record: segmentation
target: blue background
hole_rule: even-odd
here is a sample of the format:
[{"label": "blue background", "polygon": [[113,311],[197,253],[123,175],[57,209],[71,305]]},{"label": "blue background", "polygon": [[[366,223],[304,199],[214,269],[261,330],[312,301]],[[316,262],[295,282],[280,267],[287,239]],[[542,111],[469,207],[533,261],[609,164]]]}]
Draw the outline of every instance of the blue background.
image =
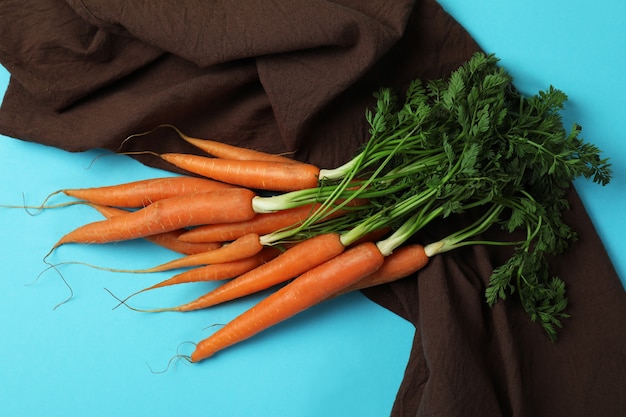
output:
[{"label": "blue background", "polygon": [[[321,305],[207,361],[191,366],[181,364],[160,375],[150,371],[164,369],[179,347],[188,354],[190,348],[180,342],[200,340],[212,333],[211,324],[223,323],[256,302],[255,297],[203,312],[187,314],[140,314],[122,308],[112,311],[115,302],[102,288],[123,296],[166,277],[104,272],[80,266],[64,266],[61,270],[74,291],[74,298],[54,311],[54,306],[70,294],[60,277],[51,270],[36,278],[43,268],[42,258],[61,235],[80,224],[101,218],[87,207],[69,207],[32,216],[19,209],[0,209],[2,275],[0,279],[0,414],[8,416],[45,416],[99,415],[170,416],[180,412],[218,416],[388,416],[406,364],[413,336],[413,326],[357,293]],[[588,1],[493,0],[441,0],[442,4],[470,33],[487,52],[495,52],[523,92],[532,93],[552,85],[566,92],[570,98],[564,116],[567,124],[576,121],[583,126],[583,137],[599,146],[614,164],[614,181],[605,188],[583,181],[575,184],[622,280],[626,277],[626,258],[622,256],[626,201],[626,135],[622,124],[626,113],[626,82],[622,72],[626,65],[626,28],[622,20],[626,13],[626,3],[620,0]],[[56,149],[3,137],[0,141],[0,204],[22,204],[22,192],[27,204],[39,204],[49,192],[60,188],[102,185],[171,174],[143,166],[125,157],[112,157],[89,166],[99,151],[72,154]],[[132,242],[96,247],[66,246],[53,255],[52,261],[79,260],[118,268],[141,268],[174,258],[174,254],[142,242]],[[141,301],[157,307],[193,298],[201,288],[192,285],[155,292]],[[0,93],[7,86],[9,74],[0,67]]]}]

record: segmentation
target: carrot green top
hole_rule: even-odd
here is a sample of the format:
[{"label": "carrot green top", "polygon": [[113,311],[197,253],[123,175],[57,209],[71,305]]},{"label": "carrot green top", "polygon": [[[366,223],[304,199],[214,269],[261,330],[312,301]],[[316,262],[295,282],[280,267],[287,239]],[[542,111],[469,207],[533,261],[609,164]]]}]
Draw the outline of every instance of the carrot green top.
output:
[{"label": "carrot green top", "polygon": [[[524,96],[512,86],[512,77],[501,67],[494,56],[478,53],[446,79],[428,81],[414,80],[401,101],[389,88],[378,91],[375,111],[366,111],[371,137],[354,158],[338,168],[320,171],[319,187],[270,197],[255,197],[253,204],[264,211],[318,201],[323,203],[318,213],[299,226],[261,237],[265,243],[301,238],[334,230],[341,233],[345,245],[374,230],[389,226],[394,230],[390,237],[378,243],[381,252],[388,254],[432,221],[478,208],[484,215],[474,223],[426,247],[430,255],[468,244],[516,244],[514,255],[493,273],[485,296],[490,305],[514,292],[520,296],[523,305],[533,320],[538,320],[553,340],[561,318],[567,317],[564,284],[559,278],[549,278],[546,256],[561,253],[577,235],[562,222],[562,213],[568,206],[565,195],[574,179],[581,176],[603,185],[609,183],[611,172],[610,165],[597,148],[579,138],[580,126],[574,125],[569,134],[563,126],[560,113],[568,96],[552,87],[533,96]],[[510,232],[522,230],[526,238],[518,242],[486,242],[475,238],[494,224]],[[354,214],[319,224],[314,223],[325,211],[338,209],[354,198],[368,199],[369,204],[353,207]]]}]

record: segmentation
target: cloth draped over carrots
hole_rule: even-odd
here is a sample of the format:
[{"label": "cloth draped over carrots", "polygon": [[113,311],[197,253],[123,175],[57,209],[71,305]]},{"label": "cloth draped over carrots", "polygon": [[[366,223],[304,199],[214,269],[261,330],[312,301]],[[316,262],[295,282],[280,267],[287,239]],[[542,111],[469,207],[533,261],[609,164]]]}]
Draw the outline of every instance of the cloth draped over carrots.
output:
[{"label": "cloth draped over carrots", "polygon": [[[65,194],[99,210],[107,218],[78,227],[58,240],[50,254],[69,244],[97,244],[144,238],[184,254],[179,258],[162,265],[136,270],[113,270],[145,273],[192,268],[120,300],[121,304],[141,312],[184,312],[206,308],[271,289],[271,295],[199,344],[189,358],[195,363],[317,304],[346,293],[404,278],[427,266],[431,258],[468,245],[509,245],[515,249],[509,259],[494,270],[484,296],[489,306],[516,295],[524,309],[553,341],[568,315],[565,282],[548,274],[547,257],[559,256],[577,236],[561,219],[567,204],[564,198],[572,180],[582,177],[603,185],[610,181],[611,166],[596,147],[579,138],[580,126],[564,129],[559,113],[567,96],[554,88],[526,97],[512,87],[512,80],[495,56],[478,53],[446,79],[414,80],[401,101],[396,92],[384,88],[376,93],[376,108],[364,112],[371,137],[351,160],[335,168],[323,168],[275,155],[221,144],[215,140],[191,138],[177,130],[179,137],[204,151],[206,155],[164,154],[159,156],[190,174],[87,189],[63,189],[50,195]],[[184,304],[141,309],[132,305],[133,296],[172,285],[209,280],[225,281],[214,290]],[[472,212],[472,220],[459,229],[428,242],[417,242],[436,219],[446,219]],[[517,238],[494,241],[483,238],[484,233],[496,227]]]}]

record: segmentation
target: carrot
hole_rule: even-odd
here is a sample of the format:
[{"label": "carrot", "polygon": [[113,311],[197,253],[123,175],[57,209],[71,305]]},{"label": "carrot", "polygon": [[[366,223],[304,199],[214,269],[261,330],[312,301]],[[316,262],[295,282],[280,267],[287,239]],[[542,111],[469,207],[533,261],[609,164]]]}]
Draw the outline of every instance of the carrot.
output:
[{"label": "carrot", "polygon": [[250,190],[239,188],[234,188],[223,190],[185,195],[158,201],[134,212],[81,226],[63,237],[54,245],[53,249],[65,243],[104,243],[139,238],[187,227],[205,224],[242,221],[251,218],[255,215],[251,202],[255,194]]},{"label": "carrot", "polygon": [[185,283],[213,281],[222,280],[236,277],[266,263],[280,254],[281,252],[277,247],[264,247],[261,251],[249,257],[221,263],[211,264],[179,273],[170,278],[148,288],[151,289]]},{"label": "carrot", "polygon": [[308,217],[319,205],[313,205],[309,204],[294,208],[282,210],[272,213],[262,213],[258,214],[251,219],[242,222],[206,225],[200,226],[190,230],[179,237],[180,240],[187,242],[216,242],[227,241],[235,239],[249,233],[258,233],[260,235],[273,232],[280,229],[300,223]]},{"label": "carrot", "polygon": [[[319,208],[322,204],[307,204],[294,208],[281,210],[271,213],[260,213],[251,219],[243,222],[205,225],[200,226],[189,231],[181,235],[178,239],[188,242],[204,242],[227,241],[235,239],[249,233],[257,233],[261,235],[274,232],[278,230],[299,224]],[[337,210],[325,216],[321,221],[329,220],[341,216],[348,212],[345,210]]]},{"label": "carrot", "polygon": [[339,235],[332,233],[319,235],[299,243],[288,249],[274,259],[256,268],[225,283],[208,293],[191,302],[176,307],[157,310],[160,311],[190,311],[205,308],[238,298],[253,294],[289,280],[325,262],[343,252],[345,248],[341,242]]},{"label": "carrot", "polygon": [[[125,304],[130,298],[144,292],[155,289],[169,286],[187,283],[223,280],[233,278],[249,271],[276,257],[281,251],[275,247],[265,247],[258,253],[249,257],[228,262],[208,265],[191,269],[175,275],[170,278],[136,292],[120,301]],[[136,308],[128,307],[137,310]]]},{"label": "carrot", "polygon": [[271,154],[256,150],[227,144],[222,142],[206,139],[202,139],[190,137],[182,133],[179,129],[172,125],[162,125],[159,127],[169,127],[175,130],[182,139],[209,154],[216,157],[224,159],[241,160],[266,161],[285,163],[300,163],[285,156]]},{"label": "carrot", "polygon": [[[189,255],[200,253],[219,248],[221,244],[217,242],[187,242],[179,240],[180,236],[188,231],[187,229],[177,229],[169,232],[159,233],[154,235],[146,236],[144,239],[163,247],[182,254]],[[109,218],[114,216],[127,214],[128,211],[116,207],[112,207],[95,204],[89,204],[94,208],[100,212],[104,217]]]},{"label": "carrot", "polygon": [[365,242],[348,250],[326,262],[306,272],[231,321],[212,335],[198,343],[190,358],[192,362],[198,362],[211,356],[225,348],[242,341],[311,307],[327,299],[333,294],[337,293],[377,270],[383,264],[384,258],[374,243],[370,242]]},{"label": "carrot", "polygon": [[409,244],[395,250],[392,254],[387,256],[383,264],[377,271],[361,280],[349,287],[341,291],[338,295],[344,294],[352,291],[364,289],[405,278],[423,268],[428,264],[429,258],[424,250],[424,246],[417,244]]},{"label": "carrot", "polygon": [[[167,271],[175,269],[187,268],[208,265],[216,265],[245,259],[259,254],[264,248],[260,243],[259,236],[255,234],[251,234],[238,239],[231,243],[218,248],[195,254],[187,255],[153,267],[142,269],[124,269],[104,267],[82,262],[64,262],[61,264],[76,264],[83,265],[102,270],[106,270],[112,272],[135,273],[150,273]],[[59,266],[59,263],[54,266]]]},{"label": "carrot", "polygon": [[292,191],[316,187],[318,183],[319,168],[309,164],[301,163],[287,163],[263,161],[237,160],[206,157],[179,153],[167,153],[159,155],[162,159],[184,170],[215,180],[244,187],[255,189],[278,191]]},{"label": "carrot", "polygon": [[156,201],[185,194],[213,191],[232,187],[232,185],[204,178],[189,177],[181,176],[149,179],[108,186],[87,188],[60,190],[66,195],[93,203],[110,206],[133,208],[143,207]]},{"label": "carrot", "polygon": [[260,252],[263,248],[260,242],[258,234],[251,233],[240,238],[226,245],[224,245],[216,249],[210,250],[204,252],[185,256],[154,267],[138,270],[128,270],[123,272],[150,273],[203,265],[224,263],[242,259],[255,255]]}]

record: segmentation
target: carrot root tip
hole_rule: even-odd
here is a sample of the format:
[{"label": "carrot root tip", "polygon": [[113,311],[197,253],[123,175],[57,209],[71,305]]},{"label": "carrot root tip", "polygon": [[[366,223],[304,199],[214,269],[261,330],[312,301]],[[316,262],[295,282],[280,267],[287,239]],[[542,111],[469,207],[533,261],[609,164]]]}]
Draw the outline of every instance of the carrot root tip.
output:
[{"label": "carrot root tip", "polygon": [[50,267],[45,270],[53,269],[55,270],[62,281],[68,289],[69,290],[69,294],[67,298],[58,303],[53,307],[53,311],[70,301],[73,297],[74,296],[74,292],[72,288],[69,284],[68,282],[61,272],[58,270],[57,265],[52,264],[48,264],[49,266]]}]

